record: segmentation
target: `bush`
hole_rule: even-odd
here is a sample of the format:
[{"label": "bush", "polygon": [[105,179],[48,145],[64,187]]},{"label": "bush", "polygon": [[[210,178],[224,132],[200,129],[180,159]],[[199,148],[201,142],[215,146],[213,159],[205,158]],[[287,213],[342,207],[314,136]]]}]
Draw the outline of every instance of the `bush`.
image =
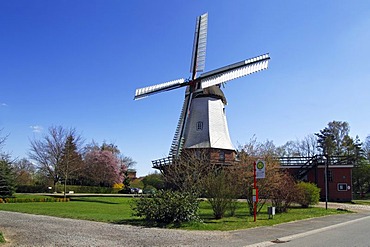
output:
[{"label": "bush", "polygon": [[300,204],[303,207],[308,207],[309,205],[313,205],[318,204],[320,196],[320,188],[318,188],[315,184],[307,182],[301,182],[296,185],[297,186],[298,194],[296,198],[296,203]]},{"label": "bush", "polygon": [[269,187],[269,197],[272,202],[272,206],[274,206],[277,213],[282,213],[287,212],[290,206],[296,199],[299,193],[296,186],[296,183],[292,176],[287,173],[283,172],[278,172],[271,181],[273,182]]},{"label": "bush", "polygon": [[162,224],[168,224],[172,223],[176,224],[180,224],[184,222],[195,221],[199,220],[198,212],[199,206],[199,202],[194,194],[190,193],[167,191],[159,190],[152,198],[144,197],[134,201],[132,208],[135,211],[134,216],[145,217],[145,219],[151,223]]},{"label": "bush", "polygon": [[16,191],[16,193],[46,193],[50,192],[48,188],[48,186],[44,185],[18,185]]},{"label": "bush", "polygon": [[204,180],[205,195],[212,208],[215,218],[219,219],[223,218],[226,211],[228,209],[230,210],[230,214],[233,215],[235,214],[236,204],[235,205],[236,199],[236,193],[235,189],[233,185],[233,178],[230,174],[223,171],[216,173],[210,173]]}]

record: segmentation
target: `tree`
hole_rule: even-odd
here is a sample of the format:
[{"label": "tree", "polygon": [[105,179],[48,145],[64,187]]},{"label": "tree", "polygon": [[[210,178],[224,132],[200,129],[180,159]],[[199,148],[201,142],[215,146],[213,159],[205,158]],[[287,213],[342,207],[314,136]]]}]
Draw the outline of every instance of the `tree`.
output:
[{"label": "tree", "polygon": [[34,164],[25,158],[21,159],[22,160],[17,161],[12,164],[15,174],[15,180],[17,185],[33,185],[35,184],[35,180],[36,168]]},{"label": "tree", "polygon": [[[123,182],[124,178],[128,178],[127,173],[127,166],[132,166],[136,163],[129,157],[122,155],[120,150],[115,144],[111,143],[110,144],[105,142],[101,145],[93,141],[93,142],[87,145],[85,149],[86,150],[84,155],[85,167],[83,179],[87,185],[93,185],[110,186],[115,183],[119,184]],[[129,180],[126,180],[127,185],[129,184]]]},{"label": "tree", "polygon": [[366,159],[361,159],[353,169],[352,176],[353,189],[355,192],[359,192],[361,197],[363,197],[370,189],[370,162]]},{"label": "tree", "polygon": [[333,155],[346,155],[346,146],[351,138],[349,135],[349,129],[350,131],[349,124],[346,122],[336,121],[328,122],[328,126],[326,127],[318,133],[316,133],[318,145],[324,154],[332,156]]},{"label": "tree", "polygon": [[8,136],[9,135],[3,136],[1,136],[1,134],[3,130],[4,129],[0,129],[0,153],[2,151],[2,147],[3,147]]},{"label": "tree", "polygon": [[113,186],[114,183],[122,183],[122,174],[126,167],[120,167],[120,162],[118,158],[111,151],[105,150],[93,150],[85,153],[85,165],[86,163],[85,173],[86,179],[90,185],[98,185],[108,187]]},{"label": "tree", "polygon": [[66,195],[66,187],[68,179],[74,178],[78,178],[78,176],[77,172],[83,169],[84,165],[81,154],[78,151],[77,147],[76,142],[73,135],[69,135],[66,140],[65,145],[62,151],[61,163],[59,169],[58,169],[64,182],[64,195]]},{"label": "tree", "polygon": [[144,188],[152,187],[153,188],[158,189],[156,190],[164,189],[164,184],[163,175],[159,173],[153,173],[144,177],[142,181],[144,185]]},{"label": "tree", "polygon": [[[4,199],[8,197],[11,197],[15,191],[15,177],[13,168],[11,165],[10,157],[9,155],[2,152],[2,148],[5,144],[5,142],[8,136],[4,136],[4,137],[0,135],[0,194],[0,198]],[[0,134],[1,134],[2,130],[1,128],[0,130]]]},{"label": "tree", "polygon": [[370,136],[369,134],[366,138],[364,143],[363,144],[362,148],[364,152],[364,154],[367,160],[370,162]]},{"label": "tree", "polygon": [[216,171],[216,166],[210,163],[210,155],[208,151],[202,150],[185,150],[187,151],[182,153],[180,159],[174,160],[172,164],[162,168],[163,177],[167,188],[171,188],[177,190],[199,194],[203,191],[203,182],[207,175],[212,171]]},{"label": "tree", "polygon": [[35,139],[31,141],[31,146],[29,154],[29,158],[35,161],[36,165],[40,172],[53,181],[55,192],[56,190],[56,185],[60,180],[62,176],[61,170],[62,164],[63,151],[68,137],[73,135],[74,141],[81,140],[81,136],[77,135],[75,129],[66,129],[61,126],[52,126],[49,129],[49,133],[39,140]]},{"label": "tree", "polygon": [[254,138],[252,138],[249,143],[239,147],[238,156],[240,162],[233,173],[234,181],[234,186],[239,189],[239,193],[246,198],[248,203],[250,214],[253,214],[253,203],[252,190],[254,186],[253,175],[253,163],[260,158],[266,162],[266,177],[263,179],[257,179],[257,185],[259,193],[259,200],[257,204],[257,212],[260,211],[268,199],[270,199],[275,207],[277,212],[285,212],[294,199],[295,193],[294,189],[295,181],[291,176],[281,169],[277,158],[280,150],[274,146],[271,141],[259,142]]},{"label": "tree", "polygon": [[1,159],[0,157],[0,196],[3,200],[4,199],[8,197],[11,197],[15,191],[15,181],[13,167],[12,169],[11,163],[6,157],[2,157]]}]

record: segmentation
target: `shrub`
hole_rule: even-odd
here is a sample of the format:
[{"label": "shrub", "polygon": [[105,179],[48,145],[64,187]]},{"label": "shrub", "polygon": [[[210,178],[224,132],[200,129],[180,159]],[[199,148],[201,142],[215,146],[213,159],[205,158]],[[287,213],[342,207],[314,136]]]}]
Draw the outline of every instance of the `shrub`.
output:
[{"label": "shrub", "polygon": [[276,213],[280,213],[287,212],[290,206],[296,199],[299,193],[297,189],[295,181],[292,176],[287,173],[282,172],[278,172],[273,179],[273,183],[269,187],[269,197],[272,202],[272,206],[276,207]]},{"label": "shrub", "polygon": [[18,193],[46,193],[50,192],[48,188],[48,186],[44,185],[18,185],[16,191]]},{"label": "shrub", "polygon": [[315,184],[307,182],[301,182],[297,184],[298,195],[296,198],[296,203],[300,204],[303,207],[307,207],[310,205],[314,205],[318,203],[319,202],[320,194],[320,188],[318,188]]},{"label": "shrub", "polygon": [[162,224],[168,224],[172,223],[176,224],[180,224],[184,222],[195,221],[199,220],[198,212],[199,206],[199,201],[197,200],[197,196],[191,193],[167,191],[159,190],[152,198],[143,197],[135,201],[131,208],[135,211],[134,216],[145,217],[145,219],[151,223]]},{"label": "shrub", "polygon": [[229,209],[231,215],[235,215],[236,203],[235,205],[236,197],[236,193],[235,189],[233,185],[233,178],[229,173],[222,171],[217,172],[219,173],[211,173],[204,179],[204,183],[205,195],[212,208],[214,215],[216,219],[222,219],[227,209]]}]

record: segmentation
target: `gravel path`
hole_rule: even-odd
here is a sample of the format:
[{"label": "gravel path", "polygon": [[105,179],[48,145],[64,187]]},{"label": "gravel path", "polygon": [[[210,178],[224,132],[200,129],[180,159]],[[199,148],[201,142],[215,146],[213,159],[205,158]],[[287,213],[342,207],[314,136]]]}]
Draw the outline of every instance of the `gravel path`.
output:
[{"label": "gravel path", "polygon": [[137,227],[133,226],[112,224],[80,220],[67,219],[45,216],[0,211],[0,231],[2,231],[9,242],[2,246],[103,246],[149,246],[222,246],[217,243],[225,243],[229,234],[224,232],[187,231]]},{"label": "gravel path", "polygon": [[[328,226],[370,215],[370,206],[361,207],[361,212],[354,214],[335,215],[287,223],[269,227],[256,228],[244,230],[221,232],[223,231],[192,231],[165,229],[139,227],[127,225],[121,225],[81,220],[66,219],[47,216],[0,211],[0,231],[3,232],[8,242],[0,247],[19,246],[123,246],[127,247],[166,246],[197,246],[201,247],[208,246],[235,246],[239,247],[264,241],[270,241],[282,237]],[[352,204],[347,207],[354,209]],[[331,205],[331,207],[335,207],[339,205]]]}]

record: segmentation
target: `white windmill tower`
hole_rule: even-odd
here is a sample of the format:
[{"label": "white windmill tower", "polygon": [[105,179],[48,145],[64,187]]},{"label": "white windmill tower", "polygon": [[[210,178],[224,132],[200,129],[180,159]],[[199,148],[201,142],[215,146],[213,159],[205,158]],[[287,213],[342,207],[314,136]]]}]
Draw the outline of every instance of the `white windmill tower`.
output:
[{"label": "white windmill tower", "polygon": [[176,89],[182,87],[186,87],[185,94],[185,99],[176,131],[173,140],[168,157],[152,161],[154,168],[160,169],[165,166],[171,164],[174,159],[178,159],[184,150],[208,150],[214,162],[219,163],[229,163],[234,161],[236,152],[230,139],[224,107],[227,103],[224,95],[220,88],[221,84],[234,79],[267,69],[270,56],[266,54],[236,63],[202,74],[198,77],[196,77],[197,72],[203,72],[205,64],[208,13],[198,16],[196,22],[193,51],[190,71],[192,75],[190,80],[180,79],[176,80],[143,88],[137,89],[135,95],[135,100],[143,98],[153,94]]}]

